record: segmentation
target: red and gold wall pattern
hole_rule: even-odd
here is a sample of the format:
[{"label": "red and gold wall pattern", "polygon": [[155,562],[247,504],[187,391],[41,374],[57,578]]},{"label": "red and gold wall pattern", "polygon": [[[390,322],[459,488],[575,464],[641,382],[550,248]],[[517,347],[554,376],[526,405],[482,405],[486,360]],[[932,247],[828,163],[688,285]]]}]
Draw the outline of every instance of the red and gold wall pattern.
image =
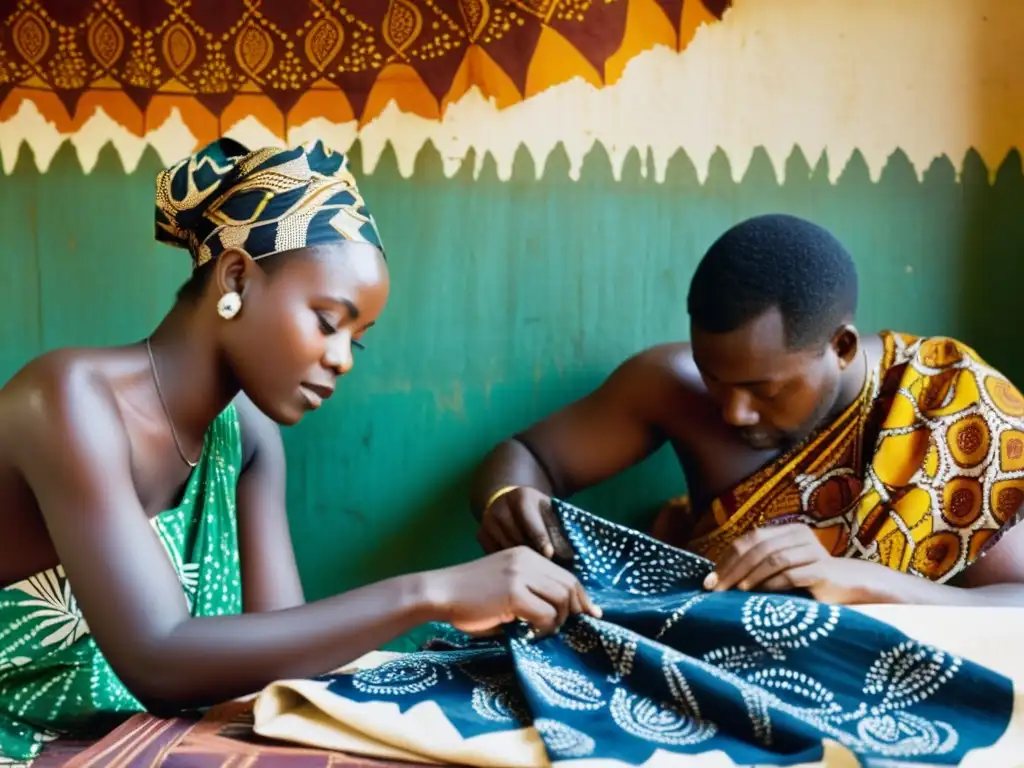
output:
[{"label": "red and gold wall pattern", "polygon": [[598,88],[618,80],[630,58],[657,45],[684,49],[700,25],[720,19],[730,0],[284,0],[0,0],[0,121],[11,117],[28,98],[63,132],[73,132],[99,108],[138,136],[161,125],[175,107],[199,142],[209,140],[249,114],[283,138],[287,128],[320,116],[333,122],[370,121],[393,99],[402,110],[433,120],[474,85],[503,108],[578,76]]}]

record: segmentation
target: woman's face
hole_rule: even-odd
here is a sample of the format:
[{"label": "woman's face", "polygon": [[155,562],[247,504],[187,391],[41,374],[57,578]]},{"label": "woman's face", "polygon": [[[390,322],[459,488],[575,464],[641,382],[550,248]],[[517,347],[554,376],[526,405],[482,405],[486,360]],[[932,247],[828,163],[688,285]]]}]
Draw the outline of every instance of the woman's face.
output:
[{"label": "woman's face", "polygon": [[229,272],[218,280],[218,296],[229,290],[240,290],[243,308],[234,319],[222,321],[222,348],[239,385],[257,407],[279,424],[288,425],[298,422],[306,413],[319,407],[334,391],[337,379],[353,367],[353,350],[386,306],[389,290],[389,274],[380,250],[366,243],[347,242],[277,254],[264,270],[259,263],[243,258],[233,279]]}]

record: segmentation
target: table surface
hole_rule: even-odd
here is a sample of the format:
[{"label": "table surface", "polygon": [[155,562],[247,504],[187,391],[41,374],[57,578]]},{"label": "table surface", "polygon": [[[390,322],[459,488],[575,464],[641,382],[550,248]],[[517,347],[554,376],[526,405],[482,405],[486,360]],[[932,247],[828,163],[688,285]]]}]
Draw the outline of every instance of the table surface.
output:
[{"label": "table surface", "polygon": [[147,714],[134,715],[97,742],[60,739],[48,745],[31,768],[107,768],[151,768],[162,765],[183,765],[221,768],[242,763],[257,763],[262,768],[428,768],[427,764],[396,762],[289,745],[263,739],[252,732],[252,704],[250,700],[232,702],[212,708],[200,718],[160,718]]}]

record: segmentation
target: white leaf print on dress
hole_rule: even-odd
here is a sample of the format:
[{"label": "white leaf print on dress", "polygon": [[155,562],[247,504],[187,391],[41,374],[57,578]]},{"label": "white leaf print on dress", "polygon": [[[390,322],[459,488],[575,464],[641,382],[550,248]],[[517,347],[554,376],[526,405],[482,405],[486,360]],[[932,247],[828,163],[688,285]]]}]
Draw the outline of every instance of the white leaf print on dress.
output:
[{"label": "white leaf print on dress", "polygon": [[183,563],[181,567],[180,580],[185,591],[189,593],[194,594],[198,588],[200,569],[199,563]]},{"label": "white leaf print on dress", "polygon": [[18,656],[6,659],[2,656],[0,656],[0,672],[22,666],[31,663],[32,659],[28,657]]},{"label": "white leaf print on dress", "polygon": [[32,627],[29,631],[36,637],[43,634],[39,647],[65,648],[89,632],[61,565],[20,582],[12,587],[25,593],[30,599],[18,601],[21,607],[37,609],[26,616],[26,623]]}]

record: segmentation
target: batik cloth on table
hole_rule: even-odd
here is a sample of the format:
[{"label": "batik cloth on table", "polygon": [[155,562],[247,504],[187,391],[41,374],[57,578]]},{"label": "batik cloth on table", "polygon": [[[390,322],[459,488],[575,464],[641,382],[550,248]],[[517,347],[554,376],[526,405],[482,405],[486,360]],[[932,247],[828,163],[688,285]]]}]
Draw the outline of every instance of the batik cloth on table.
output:
[{"label": "batik cloth on table", "polygon": [[612,761],[601,765],[676,765],[682,756],[699,765],[856,765],[957,765],[972,750],[992,746],[1007,732],[1014,707],[1014,687],[1007,677],[936,647],[914,640],[888,624],[851,609],[822,604],[798,594],[707,593],[700,586],[712,563],[556,500],[555,507],[574,552],[573,570],[605,613],[602,619],[572,618],[557,636],[533,640],[520,625],[509,627],[502,640],[439,644],[427,651],[397,655],[379,665],[352,673],[276,683],[262,692],[255,705],[256,733],[303,743],[380,755],[487,766],[538,766],[571,761]]},{"label": "batik cloth on table", "polygon": [[[0,590],[0,766],[36,758],[45,743],[60,735],[73,734],[144,709],[107,663],[91,634],[62,568],[58,566]],[[177,573],[193,617],[236,614],[242,611],[240,568],[237,538],[236,489],[241,463],[241,435],[236,411],[233,404],[218,416],[207,431],[201,458],[192,472],[179,506],[160,514],[151,521]]]},{"label": "batik cloth on table", "polygon": [[902,333],[882,332],[883,353],[858,397],[840,416],[791,450],[787,451],[703,509],[692,509],[689,498],[678,499],[662,512],[654,528],[657,537],[716,561],[737,538],[758,527],[796,522],[809,525],[832,555],[864,559],[945,584],[983,555],[1016,521],[1024,500],[1024,395],[966,344],[944,337],[921,338]]}]

